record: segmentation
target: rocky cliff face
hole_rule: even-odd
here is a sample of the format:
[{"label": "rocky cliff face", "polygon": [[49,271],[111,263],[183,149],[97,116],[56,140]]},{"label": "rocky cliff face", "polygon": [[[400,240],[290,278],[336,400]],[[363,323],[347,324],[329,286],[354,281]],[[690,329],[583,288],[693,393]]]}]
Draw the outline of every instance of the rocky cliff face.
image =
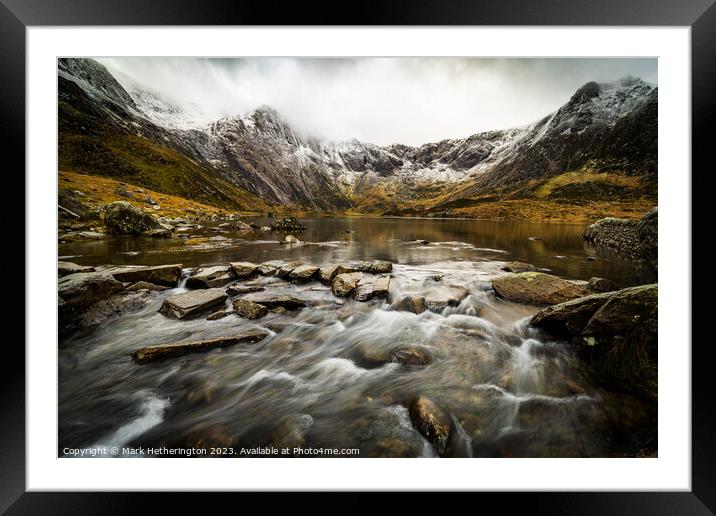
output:
[{"label": "rocky cliff face", "polygon": [[[272,108],[264,106],[247,115],[222,118],[205,126],[196,125],[176,106],[135,85],[126,89],[100,64],[90,59],[65,59],[59,61],[60,99],[71,103],[73,111],[60,109],[60,132],[79,117],[87,117],[102,125],[108,124],[153,143],[171,149],[215,179],[273,204],[292,204],[312,210],[327,211],[374,206],[378,211],[442,195],[442,203],[479,196],[491,192],[515,192],[532,179],[549,177],[576,170],[605,171],[637,176],[656,175],[656,119],[658,98],[656,87],[633,77],[611,84],[588,83],[578,90],[567,104],[543,119],[525,127],[476,134],[463,139],[447,140],[415,147],[397,144],[383,147],[358,141],[331,142],[298,133]],[[97,162],[95,174],[110,174]],[[372,205],[374,195],[380,198]]]}]

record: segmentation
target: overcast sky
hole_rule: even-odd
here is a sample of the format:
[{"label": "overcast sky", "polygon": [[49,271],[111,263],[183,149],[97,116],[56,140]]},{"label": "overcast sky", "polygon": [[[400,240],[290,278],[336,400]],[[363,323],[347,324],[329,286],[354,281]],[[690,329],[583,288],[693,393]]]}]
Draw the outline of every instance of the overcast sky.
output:
[{"label": "overcast sky", "polygon": [[243,114],[265,104],[275,108],[291,123],[305,133],[336,140],[355,138],[378,144],[402,143],[416,145],[448,138],[461,138],[480,131],[512,127],[530,123],[551,112],[567,101],[577,88],[589,81],[606,82],[632,75],[653,83],[657,83],[657,60],[637,58],[563,59],[443,58],[303,58],[247,58],[225,59],[188,58],[100,58],[101,62],[117,75],[120,82],[131,80],[179,105],[195,117],[207,122],[225,115]]}]

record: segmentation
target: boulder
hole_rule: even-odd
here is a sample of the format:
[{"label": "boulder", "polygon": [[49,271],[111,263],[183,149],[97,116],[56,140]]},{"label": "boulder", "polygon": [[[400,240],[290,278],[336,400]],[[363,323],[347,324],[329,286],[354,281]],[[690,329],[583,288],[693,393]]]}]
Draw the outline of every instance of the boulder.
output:
[{"label": "boulder", "polygon": [[538,269],[533,265],[528,263],[517,261],[513,261],[502,267],[501,270],[508,272],[516,273],[536,271]]},{"label": "boulder", "polygon": [[430,399],[424,396],[419,396],[410,403],[409,408],[409,413],[411,422],[414,428],[429,441],[441,456],[445,451],[449,440],[451,428],[451,421],[449,415]]},{"label": "boulder", "polygon": [[449,306],[456,306],[467,296],[469,292],[466,288],[458,286],[442,286],[433,288],[425,297],[425,305],[428,310],[436,312],[442,311]]},{"label": "boulder", "polygon": [[374,261],[365,262],[361,263],[357,268],[358,271],[363,272],[374,274],[390,273],[392,270],[392,263],[388,261],[380,260],[372,260]]},{"label": "boulder", "polygon": [[342,297],[349,296],[357,287],[362,278],[362,274],[358,271],[353,273],[344,273],[336,275],[332,283],[331,288],[334,295]]},{"label": "boulder", "polygon": [[593,277],[589,279],[588,285],[591,289],[598,292],[609,292],[619,290],[619,287],[613,282],[605,278]]},{"label": "boulder", "polygon": [[331,285],[335,276],[339,274],[346,273],[357,272],[356,268],[339,265],[327,265],[329,266],[322,267],[319,272],[319,278],[321,282],[327,285]]},{"label": "boulder", "polygon": [[110,318],[139,310],[145,307],[149,296],[148,291],[121,292],[83,306],[76,310],[67,311],[67,305],[60,307],[60,315],[59,333],[65,334],[80,329],[93,327],[104,322]]},{"label": "boulder", "polygon": [[259,274],[266,276],[271,276],[275,275],[279,268],[283,266],[285,262],[278,260],[271,261],[265,262],[258,266],[257,270]]},{"label": "boulder", "polygon": [[186,284],[188,288],[203,289],[218,287],[222,286],[236,279],[232,266],[228,265],[220,265],[209,267],[202,267],[196,270],[188,280]]},{"label": "boulder", "polygon": [[354,290],[353,295],[354,299],[361,302],[364,302],[374,298],[387,298],[389,295],[390,279],[390,275],[382,275],[378,276],[373,276],[367,279],[364,277],[359,283],[358,287]]},{"label": "boulder", "polygon": [[301,243],[301,241],[294,236],[292,235],[286,235],[283,241],[284,244],[293,245],[297,245]]},{"label": "boulder", "polygon": [[58,261],[58,277],[63,277],[67,275],[76,273],[81,272],[85,273],[90,272],[94,272],[95,268],[91,266],[83,266],[70,262]]},{"label": "boulder", "polygon": [[58,280],[58,294],[63,303],[63,311],[73,308],[85,307],[98,301],[109,297],[125,289],[124,285],[110,274],[101,272],[81,272],[68,275],[63,277]]},{"label": "boulder", "polygon": [[133,353],[133,359],[137,364],[142,364],[166,358],[180,356],[189,353],[206,351],[220,347],[224,347],[241,343],[252,343],[260,341],[268,335],[266,331],[256,330],[228,336],[201,340],[189,340],[173,342],[166,344],[140,348]]},{"label": "boulder", "polygon": [[307,306],[307,302],[294,297],[286,295],[279,295],[257,294],[245,299],[247,299],[271,309],[278,307],[282,307],[288,310],[298,309]]},{"label": "boulder", "polygon": [[295,217],[286,217],[284,218],[275,220],[271,224],[271,229],[277,231],[302,231],[307,228],[299,222]]},{"label": "boulder", "polygon": [[133,266],[121,267],[109,270],[117,281],[134,283],[141,281],[171,287],[175,287],[180,279],[182,271],[182,264],[171,264],[173,265],[149,266]]},{"label": "boulder", "polygon": [[553,305],[588,295],[592,292],[582,285],[548,274],[537,272],[525,272],[523,273],[512,273],[501,276],[492,280],[492,286],[497,296],[514,302],[541,305]]},{"label": "boulder", "polygon": [[143,281],[138,281],[127,287],[126,291],[137,291],[141,290],[158,291],[163,291],[169,289],[169,287],[158,285],[151,283]]},{"label": "boulder", "polygon": [[411,312],[417,314],[419,314],[427,310],[426,302],[424,296],[414,295],[409,295],[404,297],[399,301],[395,307],[395,310],[402,311]]},{"label": "boulder", "polygon": [[233,296],[241,295],[251,293],[264,291],[266,288],[259,286],[252,286],[232,285],[227,288],[226,291],[228,295]]},{"label": "boulder", "polygon": [[222,228],[235,231],[239,231],[244,232],[253,231],[253,229],[250,225],[245,223],[241,221],[233,221],[229,222],[226,222],[218,225]]},{"label": "boulder", "polygon": [[657,397],[658,285],[654,284],[627,288],[613,292],[598,294],[546,308],[534,315],[530,324],[571,338],[571,346],[594,370],[597,381],[626,390],[656,401]]},{"label": "boulder", "polygon": [[119,234],[130,234],[137,235],[144,232],[159,229],[164,229],[158,221],[152,216],[143,212],[142,210],[124,201],[118,201],[106,205],[104,209],[104,224],[112,231]]},{"label": "boulder", "polygon": [[319,268],[314,266],[308,265],[304,265],[297,267],[289,273],[289,278],[296,283],[300,283],[309,281],[315,277],[319,271]]},{"label": "boulder", "polygon": [[646,214],[639,222],[636,229],[639,242],[639,250],[642,258],[652,269],[655,274],[658,270],[658,209],[655,207]]},{"label": "boulder", "polygon": [[301,266],[303,262],[293,261],[292,262],[284,263],[276,272],[276,276],[283,278],[287,278],[294,269]]},{"label": "boulder", "polygon": [[235,300],[233,303],[234,310],[236,314],[247,319],[251,319],[251,320],[260,318],[264,316],[268,313],[268,309],[266,306],[259,304],[247,299],[240,299]]},{"label": "boulder", "polygon": [[222,288],[211,288],[185,292],[167,297],[164,301],[160,309],[160,313],[172,318],[181,319],[193,317],[208,311],[223,304],[228,297]]},{"label": "boulder", "polygon": [[259,265],[249,262],[231,262],[230,265],[232,268],[236,277],[240,279],[247,278],[253,276],[257,271]]}]

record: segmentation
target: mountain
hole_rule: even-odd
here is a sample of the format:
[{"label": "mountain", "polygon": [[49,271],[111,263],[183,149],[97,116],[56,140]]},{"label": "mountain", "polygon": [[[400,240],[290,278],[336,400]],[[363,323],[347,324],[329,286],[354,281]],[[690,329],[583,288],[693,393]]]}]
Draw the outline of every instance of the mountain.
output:
[{"label": "mountain", "polygon": [[333,142],[300,133],[268,105],[244,115],[221,118],[208,124],[200,124],[173,103],[123,78],[121,85],[104,66],[90,59],[68,59],[59,61],[60,141],[60,164],[78,172],[121,177],[166,193],[200,196],[202,201],[250,206],[279,205],[320,212],[341,211],[386,214],[468,214],[470,208],[488,201],[522,199],[546,199],[579,202],[591,199],[603,200],[616,196],[655,197],[657,153],[657,123],[658,89],[653,85],[631,77],[610,84],[586,83],[565,105],[538,121],[523,127],[479,133],[463,139],[445,140],[416,147],[401,145],[378,146],[356,140]]}]

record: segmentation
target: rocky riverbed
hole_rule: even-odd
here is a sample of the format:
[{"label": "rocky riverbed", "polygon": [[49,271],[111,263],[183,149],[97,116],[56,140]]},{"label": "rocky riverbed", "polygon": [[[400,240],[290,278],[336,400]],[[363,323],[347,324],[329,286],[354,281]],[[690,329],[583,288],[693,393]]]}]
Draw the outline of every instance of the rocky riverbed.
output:
[{"label": "rocky riverbed", "polygon": [[[501,249],[475,250],[475,245],[449,240],[454,258],[430,260],[431,248],[440,247],[441,241],[414,239],[400,241],[405,248],[422,249],[423,259],[374,259],[354,252],[352,258],[315,251],[294,259],[296,250],[312,245],[303,234],[303,240],[250,244],[256,247],[275,245],[274,258],[262,252],[235,253],[235,259],[194,264],[168,263],[150,266],[62,261],[58,266],[60,341],[60,446],[116,445],[198,447],[289,446],[293,448],[358,448],[362,457],[465,456],[640,456],[656,454],[656,284],[624,289],[608,278],[571,278],[525,261],[509,261]],[[575,259],[572,255],[553,260],[554,264]]]}]

